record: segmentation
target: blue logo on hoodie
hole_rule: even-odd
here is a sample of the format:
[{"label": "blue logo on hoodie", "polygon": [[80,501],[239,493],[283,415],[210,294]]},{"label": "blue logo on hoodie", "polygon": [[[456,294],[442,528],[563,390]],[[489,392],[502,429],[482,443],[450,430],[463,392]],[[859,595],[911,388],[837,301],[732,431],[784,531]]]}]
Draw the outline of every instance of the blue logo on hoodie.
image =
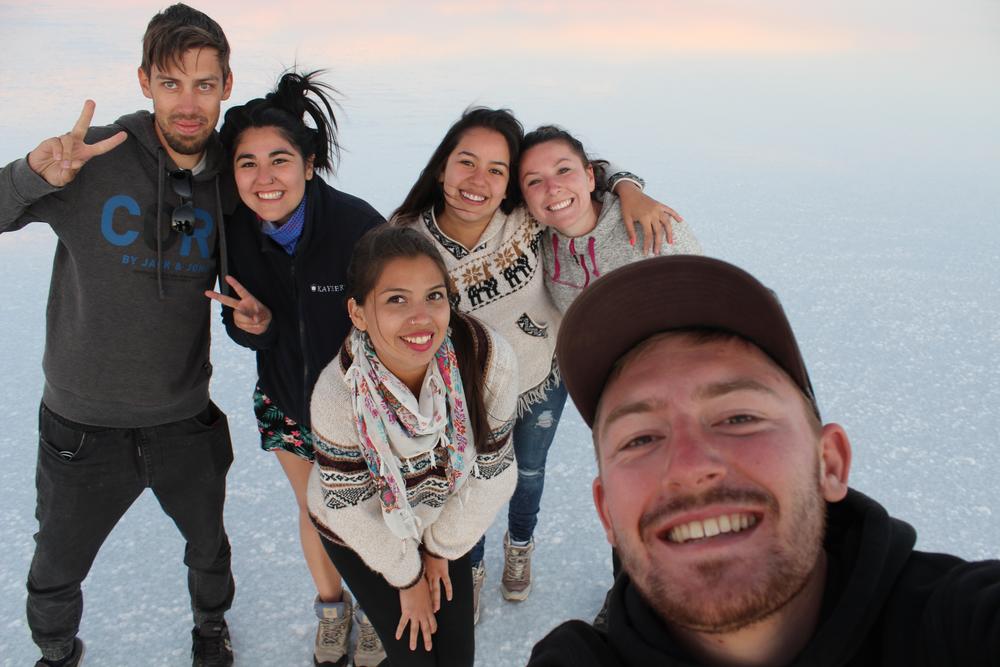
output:
[{"label": "blue logo on hoodie", "polygon": [[[113,245],[123,247],[132,245],[141,236],[137,229],[130,229],[120,232],[115,229],[114,220],[116,211],[122,209],[134,218],[141,218],[141,208],[134,198],[127,195],[117,195],[108,199],[103,207],[101,221],[101,231],[106,240]],[[180,254],[184,257],[190,256],[192,243],[197,243],[200,256],[204,259],[209,259],[211,255],[209,240],[214,228],[214,220],[208,212],[200,208],[195,208],[195,218],[203,223],[196,226],[192,235],[171,233],[162,239],[162,246],[164,250],[171,248],[179,235],[181,241]],[[143,228],[143,238],[149,248],[155,250],[156,244],[155,216]],[[136,221],[141,224],[141,219]]]}]

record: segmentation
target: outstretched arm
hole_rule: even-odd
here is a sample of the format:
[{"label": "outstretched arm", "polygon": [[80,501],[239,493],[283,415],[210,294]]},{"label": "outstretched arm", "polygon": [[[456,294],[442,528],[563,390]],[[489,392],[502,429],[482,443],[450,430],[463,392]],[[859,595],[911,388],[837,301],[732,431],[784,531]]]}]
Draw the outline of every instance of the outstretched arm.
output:
[{"label": "outstretched arm", "polygon": [[110,151],[126,140],[128,133],[121,131],[105,139],[88,145],[84,139],[96,105],[88,99],[73,129],[67,134],[45,140],[25,158],[15,160],[0,170],[0,232],[16,230],[33,221],[47,221],[55,227],[57,223],[75,220],[77,211],[71,198],[50,195],[71,182],[86,162],[96,156]]}]

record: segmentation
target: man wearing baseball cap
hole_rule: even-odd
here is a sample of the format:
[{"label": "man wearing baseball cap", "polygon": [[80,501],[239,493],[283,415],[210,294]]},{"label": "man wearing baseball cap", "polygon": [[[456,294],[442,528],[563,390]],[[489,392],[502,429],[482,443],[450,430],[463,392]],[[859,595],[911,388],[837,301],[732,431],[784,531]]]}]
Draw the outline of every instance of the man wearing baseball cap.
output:
[{"label": "man wearing baseball cap", "polygon": [[1000,665],[1000,561],[966,562],[954,556],[914,551],[915,530],[848,485],[852,449],[842,426],[823,423],[794,334],[775,295],[749,274],[720,260],[695,256],[670,256],[641,261],[608,274],[581,294],[563,318],[556,354],[566,385],[585,422],[592,428],[599,473],[593,484],[594,501],[609,542],[617,550],[623,568],[610,595],[607,633],[578,620],[562,624],[535,646],[529,666],[656,665],[797,665],[815,667],[865,665]]}]

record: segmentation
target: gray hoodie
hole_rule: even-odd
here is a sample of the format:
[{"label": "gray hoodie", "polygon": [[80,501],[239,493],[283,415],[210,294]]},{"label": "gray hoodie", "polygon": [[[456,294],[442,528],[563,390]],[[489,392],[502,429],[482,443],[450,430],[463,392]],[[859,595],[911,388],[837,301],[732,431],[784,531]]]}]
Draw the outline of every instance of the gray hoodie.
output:
[{"label": "gray hoodie", "polygon": [[[603,204],[595,227],[591,232],[579,237],[567,237],[551,227],[547,227],[544,243],[544,258],[546,285],[560,312],[564,313],[585,287],[602,276],[615,269],[643,259],[643,234],[640,228],[636,230],[637,237],[634,245],[630,244],[618,197],[610,192],[603,195]],[[662,255],[687,254],[703,254],[699,243],[688,223],[673,222],[673,244],[662,244],[660,251]]]},{"label": "gray hoodie", "polygon": [[142,111],[122,117],[112,126],[89,129],[88,144],[125,129],[130,136],[121,146],[88,162],[71,183],[62,188],[52,187],[32,170],[25,159],[16,160],[0,170],[0,232],[16,230],[36,220],[49,224],[58,236],[47,307],[47,329],[43,366],[45,374],[44,403],[61,417],[89,425],[129,428],[167,423],[195,415],[207,406],[209,380],[210,306],[202,291],[212,287],[216,279],[217,237],[223,210],[230,211],[234,200],[226,177],[227,206],[221,202],[219,173],[225,160],[216,136],[210,140],[203,169],[194,179],[195,232],[191,237],[170,229],[171,213],[180,200],[171,187],[166,173],[177,168],[157,139],[151,113]]}]

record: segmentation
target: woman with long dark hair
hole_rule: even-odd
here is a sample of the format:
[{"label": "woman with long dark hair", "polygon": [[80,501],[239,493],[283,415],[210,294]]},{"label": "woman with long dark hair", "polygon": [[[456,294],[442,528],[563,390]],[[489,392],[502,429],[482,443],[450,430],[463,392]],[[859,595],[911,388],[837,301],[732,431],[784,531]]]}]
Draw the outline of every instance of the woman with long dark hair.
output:
[{"label": "woman with long dark hair", "polygon": [[[346,666],[353,608],[349,594],[342,590],[340,575],[329,559],[306,510],[306,485],[315,457],[309,407],[312,389],[319,372],[334,358],[351,325],[342,299],[351,252],[361,235],[385,221],[368,203],[330,187],[315,172],[331,169],[338,150],[336,122],[331,101],[332,90],[316,79],[317,72],[302,74],[291,72],[282,75],[274,92],[227,111],[220,135],[231,157],[235,180],[243,204],[227,223],[229,286],[236,294],[205,293],[223,304],[223,321],[232,340],[257,352],[258,381],[252,397],[264,451],[273,451],[293,489],[298,507],[298,523],[303,554],[318,591],[314,608],[319,619],[314,654],[316,666]],[[378,639],[363,613],[358,610],[359,636],[354,665],[375,666],[384,658]]]},{"label": "woman with long dark hair", "polygon": [[316,443],[316,465],[309,481],[308,506],[328,553],[360,602],[382,640],[390,664],[450,667],[471,666],[474,660],[473,587],[469,553],[512,493],[517,478],[510,434],[517,397],[517,364],[509,345],[476,320],[453,309],[447,268],[432,242],[411,228],[384,226],[367,233],[355,247],[347,284],[348,308],[354,327],[335,360],[321,373],[312,396],[311,411]]}]

